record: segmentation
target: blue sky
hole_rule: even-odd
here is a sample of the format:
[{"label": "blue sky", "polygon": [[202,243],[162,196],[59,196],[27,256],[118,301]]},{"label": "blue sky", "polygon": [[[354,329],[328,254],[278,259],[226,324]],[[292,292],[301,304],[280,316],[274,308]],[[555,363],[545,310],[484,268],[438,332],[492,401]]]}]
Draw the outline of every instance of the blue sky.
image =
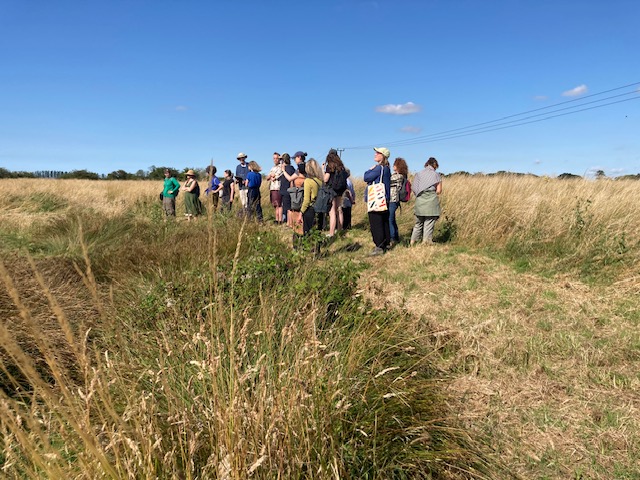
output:
[{"label": "blue sky", "polygon": [[[640,3],[636,0],[515,0],[237,1],[100,1],[0,0],[0,166],[14,171],[89,169],[102,174],[121,169],[131,172],[155,166],[205,167],[212,159],[219,169],[235,167],[240,150],[267,168],[274,152],[303,150],[320,159],[332,148],[345,148],[342,159],[357,177],[373,163],[373,146],[389,146],[392,155],[406,158],[412,171],[418,171],[431,155],[438,159],[443,173],[513,171],[552,175],[568,172],[581,175],[601,168],[609,176],[640,173],[640,27]],[[503,118],[540,122],[458,137],[440,132],[471,133],[463,128]],[[583,102],[600,102],[587,105],[602,107],[575,113]],[[601,106],[617,100],[629,100],[613,105]]]}]

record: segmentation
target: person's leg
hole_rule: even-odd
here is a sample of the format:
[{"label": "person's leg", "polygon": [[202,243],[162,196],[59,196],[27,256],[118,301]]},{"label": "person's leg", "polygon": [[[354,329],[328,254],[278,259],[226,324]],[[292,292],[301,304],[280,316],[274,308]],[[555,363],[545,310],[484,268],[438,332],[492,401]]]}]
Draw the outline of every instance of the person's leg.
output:
[{"label": "person's leg", "polygon": [[257,219],[261,222],[263,221],[263,212],[261,204],[261,194],[259,188],[257,188],[254,195],[255,197],[255,210],[257,215]]},{"label": "person's leg", "polygon": [[290,209],[290,197],[288,193],[284,193],[286,194],[281,194],[282,198],[282,222],[288,224],[288,218],[289,214],[288,213]]},{"label": "person's leg", "polygon": [[389,210],[382,212],[382,217],[383,225],[382,223],[383,231],[383,244],[382,248],[385,250],[389,248],[390,243],[391,239],[390,235],[389,218]]},{"label": "person's leg", "polygon": [[253,189],[248,189],[246,190],[245,190],[247,197],[246,209],[248,214],[249,218],[253,218],[255,211],[255,205],[254,194]]},{"label": "person's leg", "polygon": [[423,237],[423,231],[424,227],[425,217],[415,215],[415,223],[412,231],[410,243],[412,245],[416,243],[421,241]]},{"label": "person's leg", "polygon": [[340,210],[342,211],[343,220],[342,222],[344,231],[345,230],[350,230],[352,226],[352,207],[344,207]]},{"label": "person's leg", "polygon": [[248,208],[248,189],[244,188],[246,189],[241,189],[239,190],[239,194],[241,202],[243,208],[246,209]]},{"label": "person's leg", "polygon": [[303,234],[306,235],[310,232],[313,227],[315,223],[315,211],[313,207],[309,207],[303,214]]},{"label": "person's leg", "polygon": [[329,235],[332,237],[339,228],[338,205],[338,201],[341,200],[341,197],[334,197],[331,204],[329,212]]},{"label": "person's leg", "polygon": [[[369,219],[372,238],[376,248],[383,249],[385,248],[385,240],[384,225],[383,225],[385,217],[383,217],[382,212],[369,212],[368,215]],[[388,223],[388,217],[387,220]]]},{"label": "person's leg", "polygon": [[175,212],[175,198],[169,197],[164,197],[163,200],[163,208],[165,215],[165,217],[175,217],[176,213]]},{"label": "person's leg", "polygon": [[433,243],[433,235],[435,224],[438,218],[439,217],[426,217],[424,224],[424,230],[423,243]]},{"label": "person's leg", "polygon": [[214,196],[212,198],[213,208],[213,213],[217,212],[218,205],[219,199],[219,194],[217,193],[214,193],[210,194]]},{"label": "person's leg", "polygon": [[396,221],[396,213],[399,204],[396,202],[390,202],[389,205],[389,221],[390,237],[391,241],[396,242],[400,241],[399,240],[398,227]]}]

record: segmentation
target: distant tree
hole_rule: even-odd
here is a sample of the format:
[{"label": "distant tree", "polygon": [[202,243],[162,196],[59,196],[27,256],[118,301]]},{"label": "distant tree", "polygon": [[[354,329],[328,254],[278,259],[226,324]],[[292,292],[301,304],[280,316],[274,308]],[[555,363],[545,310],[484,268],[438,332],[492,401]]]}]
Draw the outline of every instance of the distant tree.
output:
[{"label": "distant tree", "polygon": [[137,178],[141,178],[142,179],[146,177],[144,170],[140,169],[138,170],[137,170],[136,174],[135,174]]},{"label": "distant tree", "polygon": [[148,170],[147,178],[151,180],[160,180],[164,179],[164,171],[165,167],[157,167],[153,165]]},{"label": "distant tree", "polygon": [[492,173],[487,174],[487,176],[521,176],[526,175],[518,172],[502,171],[503,170]]},{"label": "distant tree", "polygon": [[615,180],[640,180],[640,174],[630,174],[621,176],[615,178]]},{"label": "distant tree", "polygon": [[58,178],[65,179],[83,179],[96,180],[100,179],[100,175],[96,173],[87,171],[88,170],[74,170],[70,172],[63,174]]},{"label": "distant tree", "polygon": [[606,175],[604,171],[602,170],[596,170],[594,174],[595,178],[597,179],[601,179],[606,178]]},{"label": "distant tree", "polygon": [[0,178],[12,178],[12,172],[4,168],[0,167]]},{"label": "distant tree", "polygon": [[121,169],[120,170],[114,171],[108,174],[106,178],[110,180],[125,180],[129,179],[134,178],[134,175],[127,172]]},{"label": "distant tree", "polygon": [[583,177],[581,177],[577,175],[569,173],[563,173],[557,176],[558,179],[579,179]]}]

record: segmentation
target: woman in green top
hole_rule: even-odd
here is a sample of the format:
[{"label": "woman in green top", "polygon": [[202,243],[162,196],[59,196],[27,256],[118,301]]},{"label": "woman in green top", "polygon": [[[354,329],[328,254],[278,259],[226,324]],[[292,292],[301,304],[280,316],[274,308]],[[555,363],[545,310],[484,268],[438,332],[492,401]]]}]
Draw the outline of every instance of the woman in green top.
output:
[{"label": "woman in green top", "polygon": [[163,210],[165,214],[164,220],[166,221],[168,217],[175,217],[175,199],[178,194],[180,187],[179,183],[169,169],[164,169],[164,181],[162,197]]},{"label": "woman in green top", "polygon": [[322,172],[316,160],[312,158],[306,163],[306,177],[304,181],[304,199],[301,208],[302,215],[299,221],[303,226],[303,234],[306,235],[313,227],[315,223],[315,214],[314,203],[317,197],[319,189],[322,184]]},{"label": "woman in green top", "polygon": [[185,207],[187,220],[190,220],[194,217],[196,217],[203,214],[203,206],[199,198],[200,196],[200,190],[198,182],[197,182],[195,173],[192,169],[186,172],[187,179],[183,187],[185,194]]}]

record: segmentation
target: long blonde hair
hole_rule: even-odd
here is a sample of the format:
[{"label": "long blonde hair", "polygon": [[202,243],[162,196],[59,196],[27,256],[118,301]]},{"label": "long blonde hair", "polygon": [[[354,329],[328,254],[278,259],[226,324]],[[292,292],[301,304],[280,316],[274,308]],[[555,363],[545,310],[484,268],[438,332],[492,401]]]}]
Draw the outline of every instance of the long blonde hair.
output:
[{"label": "long blonde hair", "polygon": [[305,166],[306,174],[306,178],[311,178],[322,179],[323,177],[322,171],[319,166],[317,162],[313,157],[306,162],[306,168]]},{"label": "long blonde hair", "polygon": [[254,161],[250,161],[248,165],[248,168],[253,171],[256,172],[260,172],[261,170],[261,168],[258,163]]}]

